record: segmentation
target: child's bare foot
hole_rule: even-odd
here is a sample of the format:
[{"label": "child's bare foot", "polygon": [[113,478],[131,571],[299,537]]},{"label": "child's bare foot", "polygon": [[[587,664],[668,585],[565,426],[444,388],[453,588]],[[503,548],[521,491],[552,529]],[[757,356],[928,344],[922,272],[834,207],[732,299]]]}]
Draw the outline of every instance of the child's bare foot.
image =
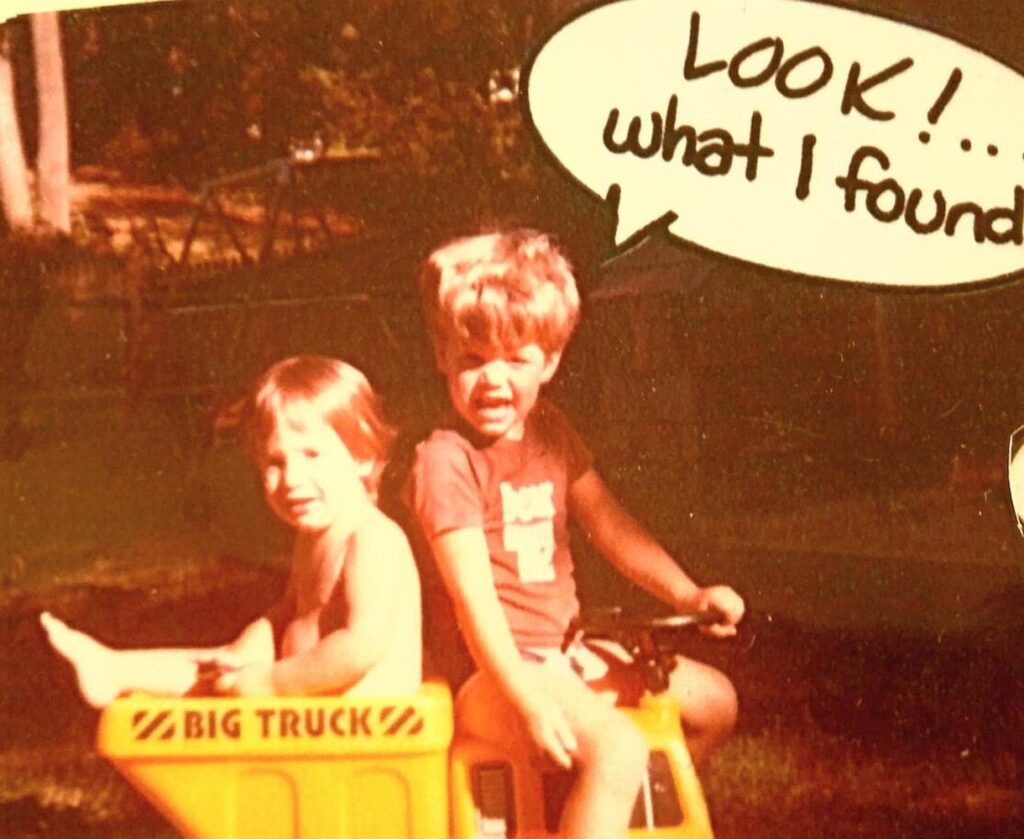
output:
[{"label": "child's bare foot", "polygon": [[80,692],[87,703],[96,708],[103,708],[116,698],[123,691],[117,675],[116,652],[83,633],[73,629],[46,611],[40,614],[40,622],[51,644],[74,668]]}]

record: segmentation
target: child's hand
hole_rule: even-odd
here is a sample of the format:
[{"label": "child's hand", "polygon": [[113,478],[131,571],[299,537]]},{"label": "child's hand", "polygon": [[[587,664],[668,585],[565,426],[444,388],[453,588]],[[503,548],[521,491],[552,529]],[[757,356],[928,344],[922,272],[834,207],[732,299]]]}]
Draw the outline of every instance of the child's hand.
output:
[{"label": "child's hand", "polygon": [[272,665],[261,663],[252,663],[236,668],[222,670],[214,684],[216,690],[220,693],[233,696],[271,696],[275,694],[272,681]]},{"label": "child's hand", "polygon": [[720,619],[702,628],[706,632],[715,637],[722,638],[735,636],[737,631],[736,626],[743,616],[745,611],[745,604],[741,597],[731,587],[722,585],[714,585],[699,589],[696,601],[697,610],[717,614]]},{"label": "child's hand", "polygon": [[543,754],[564,769],[571,769],[573,760],[572,755],[577,749],[577,741],[561,708],[553,699],[542,692],[538,692],[530,701],[529,706],[520,708],[522,719],[528,738]]},{"label": "child's hand", "polygon": [[199,662],[201,678],[209,679],[214,690],[220,694],[236,696],[261,696],[274,695],[271,677],[272,662],[255,661],[227,647],[222,649],[213,657]]}]

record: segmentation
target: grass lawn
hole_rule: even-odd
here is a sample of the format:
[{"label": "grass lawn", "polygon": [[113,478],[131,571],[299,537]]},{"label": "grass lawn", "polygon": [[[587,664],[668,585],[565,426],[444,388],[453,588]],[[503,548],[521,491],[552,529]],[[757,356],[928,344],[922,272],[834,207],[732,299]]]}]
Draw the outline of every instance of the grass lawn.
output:
[{"label": "grass lawn", "polygon": [[[742,721],[735,736],[702,772],[719,837],[856,836],[1009,837],[1024,832],[1023,770],[1020,706],[1005,696],[1002,663],[970,636],[941,640],[808,630],[779,620],[752,619],[735,643],[693,639],[693,651],[725,669],[735,679],[743,700]],[[283,580],[280,568],[209,556],[179,556],[173,566],[143,557],[106,556],[71,574],[5,585],[0,591],[0,614],[5,642],[0,652],[0,678],[5,686],[0,707],[0,727],[6,733],[0,751],[0,821],[5,836],[174,836],[169,827],[93,750],[97,715],[80,703],[70,672],[46,647],[35,617],[43,607],[111,642],[129,637],[137,644],[211,643],[223,639],[272,599]]]}]

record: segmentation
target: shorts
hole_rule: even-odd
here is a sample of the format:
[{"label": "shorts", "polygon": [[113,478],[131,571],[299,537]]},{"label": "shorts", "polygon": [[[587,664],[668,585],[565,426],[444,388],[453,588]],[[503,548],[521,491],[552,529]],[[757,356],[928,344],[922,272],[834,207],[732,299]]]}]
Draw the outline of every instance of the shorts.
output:
[{"label": "shorts", "polygon": [[632,666],[632,658],[620,644],[603,640],[576,640],[566,649],[542,647],[520,648],[520,656],[525,661],[548,667],[564,668],[577,676],[589,687],[597,693],[613,692],[617,705],[636,705],[646,688],[640,671]]}]

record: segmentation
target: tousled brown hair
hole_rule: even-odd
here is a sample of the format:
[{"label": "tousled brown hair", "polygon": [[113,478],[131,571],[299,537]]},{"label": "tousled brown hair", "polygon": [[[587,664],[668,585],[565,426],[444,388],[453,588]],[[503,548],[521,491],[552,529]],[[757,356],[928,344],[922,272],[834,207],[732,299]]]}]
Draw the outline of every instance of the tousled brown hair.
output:
[{"label": "tousled brown hair", "polygon": [[293,404],[307,404],[314,408],[335,431],[356,460],[371,464],[372,468],[364,480],[368,493],[375,498],[395,434],[394,429],[383,420],[378,398],[363,373],[353,366],[338,360],[317,355],[302,355],[278,361],[266,371],[255,384],[248,402],[244,424],[246,440],[252,453],[257,458],[271,433],[277,418]]},{"label": "tousled brown hair", "polygon": [[419,281],[427,324],[436,351],[439,355],[446,340],[452,337],[482,341],[495,346],[512,346],[535,342],[549,355],[562,351],[570,338],[579,317],[580,299],[571,265],[549,237],[533,230],[524,229],[507,232],[485,234],[455,239],[434,250],[425,262]]}]

